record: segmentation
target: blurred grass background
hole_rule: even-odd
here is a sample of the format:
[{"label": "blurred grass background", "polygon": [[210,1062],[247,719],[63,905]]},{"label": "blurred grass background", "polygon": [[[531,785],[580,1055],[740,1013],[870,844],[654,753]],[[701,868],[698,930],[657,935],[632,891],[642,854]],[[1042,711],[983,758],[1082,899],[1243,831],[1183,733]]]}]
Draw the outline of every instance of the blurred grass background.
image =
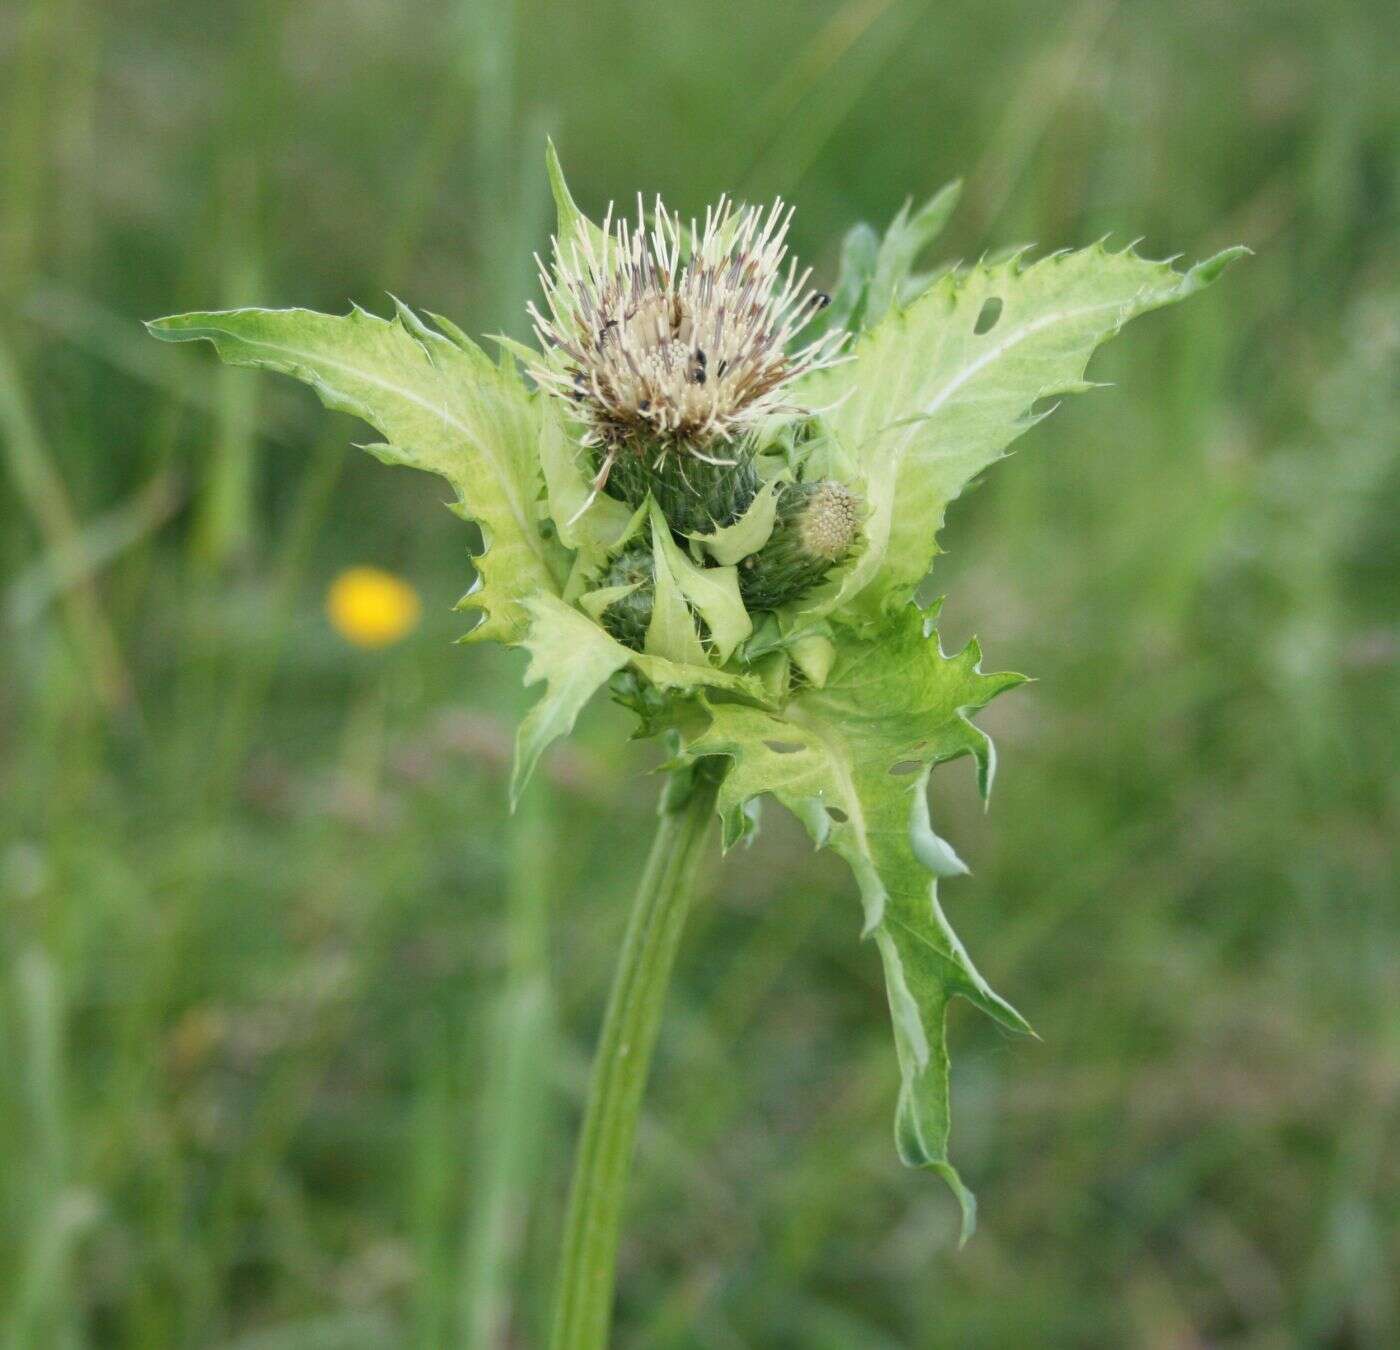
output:
[{"label": "blurred grass background", "polygon": [[[540,1345],[585,1068],[652,811],[651,750],[615,751],[623,716],[601,707],[551,760],[523,815],[507,821],[502,782],[524,663],[503,652],[452,647],[474,542],[429,480],[388,471],[346,447],[364,431],[297,388],[149,342],[138,320],[188,308],[257,303],[380,307],[387,289],[483,332],[523,332],[533,252],[548,236],[542,138],[552,132],[585,208],[659,189],[688,211],[727,189],[797,201],[796,248],[830,279],[841,231],[964,174],[968,188],[943,251],[1137,237],[1156,255],[1248,242],[1258,255],[1192,304],[1135,325],[1095,363],[1108,388],[1068,404],[954,510],[936,575],[949,647],[977,631],[992,665],[1039,677],[986,712],[1003,768],[986,818],[963,765],[935,780],[939,824],[975,869],[944,901],[986,974],[1038,1027],[1043,1043],[1015,1043],[966,1010],[954,1015],[955,1154],[982,1201],[982,1230],[958,1253],[952,1200],[937,1180],[899,1168],[890,1135],[897,1075],[877,961],[861,944],[851,880],[772,810],[758,845],[719,864],[686,942],[643,1125],[623,1255],[619,1347],[1388,1347],[1400,1343],[1400,913],[1396,890],[1400,434],[1397,18],[1390,2],[773,0],[768,5],[337,0],[11,0],[0,15],[0,1348],[295,1350]],[[324,591],[341,568],[390,567],[421,591],[425,623],[393,649],[353,651],[323,618]]]}]

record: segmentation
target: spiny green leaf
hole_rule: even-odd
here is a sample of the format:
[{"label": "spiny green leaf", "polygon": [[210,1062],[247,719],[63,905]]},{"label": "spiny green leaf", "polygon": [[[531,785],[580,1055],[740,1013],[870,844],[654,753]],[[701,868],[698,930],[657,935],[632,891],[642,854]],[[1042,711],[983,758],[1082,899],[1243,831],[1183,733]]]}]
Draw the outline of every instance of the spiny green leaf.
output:
[{"label": "spiny green leaf", "polygon": [[721,670],[709,664],[699,665],[676,662],[650,653],[631,653],[631,666],[647,678],[656,689],[664,693],[673,692],[686,698],[704,689],[718,689],[750,699],[763,706],[774,706],[776,697],[757,675]]},{"label": "spiny green leaf", "polygon": [[947,224],[961,194],[961,181],[953,181],[942,187],[911,217],[907,199],[882,238],[870,224],[862,222],[851,228],[843,240],[839,273],[824,327],[839,327],[855,333],[876,324],[896,301],[909,298],[913,266]]},{"label": "spiny green leaf", "polygon": [[569,190],[555,146],[551,138],[547,143],[546,165],[557,214],[556,247],[562,257],[568,258],[575,247],[585,254],[591,248],[595,256],[601,259],[607,239],[602,230],[596,225],[578,208]]},{"label": "spiny green leaf", "polygon": [[516,805],[544,749],[556,738],[569,734],[583,706],[613,674],[627,664],[632,654],[582,613],[551,599],[527,599],[524,604],[532,619],[523,642],[532,655],[524,680],[526,685],[545,680],[547,689],[519,724],[510,792],[512,807]]},{"label": "spiny green leaf", "polygon": [[582,594],[577,601],[580,608],[597,622],[601,623],[603,613],[613,604],[636,592],[641,586],[643,582],[634,582],[626,584],[604,587]]},{"label": "spiny green leaf", "polygon": [[810,631],[794,639],[788,649],[793,660],[810,684],[817,688],[824,687],[835,659],[836,647],[828,634],[818,631]]},{"label": "spiny green leaf", "polygon": [[675,543],[668,525],[658,506],[653,502],[651,506],[654,557],[664,557],[666,568],[680,592],[704,622],[714,647],[716,662],[721,665],[727,662],[737,646],[752,633],[752,623],[739,592],[737,570],[734,566],[698,568]]},{"label": "spiny green leaf", "polygon": [[880,237],[874,227],[864,221],[849,229],[842,242],[838,280],[832,292],[832,302],[825,314],[823,328],[839,327],[854,332],[861,327],[866,295],[877,264],[880,247]]},{"label": "spiny green leaf", "polygon": [[[544,750],[557,738],[569,734],[582,707],[613,674],[629,665],[664,695],[685,699],[702,689],[713,689],[768,705],[772,702],[759,678],[719,670],[707,663],[701,650],[699,664],[677,662],[658,655],[633,652],[612,638],[595,620],[552,593],[542,593],[522,601],[529,620],[522,642],[531,655],[524,683],[545,682],[545,692],[523,720],[518,731],[511,789],[512,802],[518,800]],[[586,597],[603,607],[618,597],[599,592]],[[631,588],[612,588],[623,593]]]},{"label": "spiny green leaf", "polygon": [[705,665],[707,658],[695,624],[695,619],[672,565],[672,555],[678,553],[669,537],[669,528],[654,507],[651,523],[654,577],[654,600],[651,620],[645,637],[645,652],[684,665]]},{"label": "spiny green leaf", "polygon": [[906,201],[881,241],[860,321],[863,328],[875,327],[904,293],[904,287],[918,259],[945,228],[960,198],[962,185],[959,179],[945,185],[911,216],[910,203]]},{"label": "spiny green leaf", "polygon": [[813,406],[833,407],[825,422],[830,436],[813,454],[814,471],[863,483],[869,498],[865,548],[830,590],[801,611],[806,619],[831,613],[867,627],[906,601],[929,568],[946,506],[975,474],[1003,455],[1009,443],[1038,420],[1037,401],[1085,389],[1084,370],[1093,351],[1135,316],[1188,297],[1208,284],[1244,249],[1230,249],[1180,274],[1172,265],[1097,246],[1024,264],[1019,258],[948,274],[905,310],[897,307],[852,346],[853,360],[819,373],[808,382],[801,396]]},{"label": "spiny green leaf", "polygon": [[717,528],[709,533],[689,535],[691,539],[702,546],[715,561],[722,565],[732,565],[757,552],[767,543],[773,531],[776,515],[778,492],[781,484],[773,479],[763,484],[742,516],[730,525]]},{"label": "spiny green leaf", "polygon": [[627,529],[633,513],[624,503],[606,494],[595,490],[580,464],[581,446],[568,434],[551,405],[543,409],[540,443],[540,461],[546,485],[550,516],[555,521],[561,542],[568,548],[585,550],[590,563],[599,563],[605,554],[617,547]]},{"label": "spiny green leaf", "polygon": [[936,877],[964,870],[952,849],[933,832],[928,815],[927,782],[933,765],[967,754],[976,758],[983,792],[989,791],[992,765],[990,741],[965,715],[1022,680],[1015,674],[982,674],[975,643],[953,657],[943,656],[928,618],[911,605],[894,617],[878,639],[864,642],[843,629],[825,688],[801,690],[779,712],[732,703],[711,705],[709,727],[686,747],[687,756],[722,755],[733,759],[718,799],[727,845],[743,838],[748,828],[744,808],[756,795],[771,793],[800,818],[819,846],[830,846],[850,864],[861,892],[867,934],[874,936],[884,966],[903,1084],[897,1116],[897,1138],[902,1158],[911,1164],[932,1166],[948,1179],[963,1204],[966,1224],[972,1221],[971,1199],[948,1161],[948,1078],[943,1017],[950,997],[961,995],[1013,1030],[1029,1030],[1019,1015],[987,986],[947,922],[937,899]]},{"label": "spiny green leaf", "polygon": [[457,330],[449,336],[431,330],[402,305],[389,321],[356,308],[342,317],[295,309],[192,313],[157,320],[147,327],[164,341],[208,339],[226,362],[281,371],[309,384],[328,407],[355,415],[375,427],[388,443],[367,448],[386,463],[407,465],[442,475],[456,491],[459,510],[480,524],[487,549],[477,563],[482,580],[467,602],[485,612],[472,638],[516,641],[525,628],[524,597],[558,590],[557,572],[565,562],[557,544],[541,535],[537,507],[542,488],[539,466],[540,409],[516,375],[500,368]]}]

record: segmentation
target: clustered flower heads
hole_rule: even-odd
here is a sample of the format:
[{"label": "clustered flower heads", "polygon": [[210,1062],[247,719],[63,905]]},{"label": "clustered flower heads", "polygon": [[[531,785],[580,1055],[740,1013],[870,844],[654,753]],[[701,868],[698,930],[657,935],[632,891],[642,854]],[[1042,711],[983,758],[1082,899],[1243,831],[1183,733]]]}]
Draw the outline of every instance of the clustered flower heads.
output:
[{"label": "clustered flower heads", "polygon": [[[706,210],[703,223],[684,221],[657,197],[649,225],[640,194],[636,222],[606,216],[601,231],[580,231],[568,245],[555,238],[552,268],[536,257],[550,315],[529,307],[543,352],[530,370],[539,386],[561,399],[592,462],[592,487],[636,507],[655,499],[673,530],[688,536],[731,526],[749,510],[761,488],[756,459],[765,429],[811,415],[792,392],[802,377],[838,362],[848,334],[835,327],[799,347],[795,339],[831,299],[809,286],[811,268],[800,271],[785,242],[793,211],[778,199],[769,208],[737,207],[728,197]],[[739,590],[750,609],[774,609],[815,586],[850,553],[860,531],[861,503],[856,492],[838,483],[791,483],[779,486],[774,529],[767,546],[744,559]],[[604,627],[627,645],[640,649],[651,617],[652,564],[646,545],[632,543],[613,557],[603,583],[635,588],[603,614]]]},{"label": "clustered flower heads", "polygon": [[791,209],[720,203],[688,225],[664,206],[598,227],[577,209],[551,147],[548,165],[560,221],[535,320],[538,351],[504,340],[499,362],[445,318],[430,323],[400,304],[392,317],[251,309],[176,315],[150,325],[163,340],[210,339],[226,361],[278,370],[311,384],[328,405],[372,423],[382,437],[372,454],[442,475],[486,542],[467,603],[483,613],[471,636],[528,648],[527,680],[544,691],[521,725],[511,793],[519,795],[547,745],[570,730],[588,699],[605,688],[640,717],[642,734],[667,733],[673,786],[689,774],[711,786],[727,845],[753,835],[755,799],[771,795],[849,863],[886,980],[901,1076],[895,1139],[904,1160],[936,1169],[955,1189],[969,1230],[974,1207],[948,1156],[949,1094],[944,1018],[950,999],[963,997],[1013,1031],[1027,1025],[978,973],[939,905],[938,881],[966,869],[932,824],[927,787],[935,765],[970,756],[985,796],[995,768],[990,741],[970,716],[1021,677],[982,671],[976,643],[946,655],[937,641],[937,607],[918,604],[947,506],[1037,420],[1039,405],[1092,387],[1084,376],[1093,351],[1137,316],[1187,298],[1211,283],[1242,250],[1227,250],[1184,270],[1101,244],[1031,259],[1026,252],[916,271],[957,201],[956,184],[897,216],[884,233],[858,223],[845,238],[830,304],[786,251]]}]

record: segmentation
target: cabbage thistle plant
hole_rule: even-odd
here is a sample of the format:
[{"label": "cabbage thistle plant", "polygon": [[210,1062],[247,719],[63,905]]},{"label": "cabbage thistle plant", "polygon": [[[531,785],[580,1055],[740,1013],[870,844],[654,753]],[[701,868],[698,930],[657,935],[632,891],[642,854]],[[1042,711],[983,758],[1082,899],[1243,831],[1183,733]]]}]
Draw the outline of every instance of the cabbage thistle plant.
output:
[{"label": "cabbage thistle plant", "polygon": [[931,824],[927,784],[936,764],[970,755],[984,798],[992,786],[994,749],[969,716],[1023,677],[982,671],[976,643],[947,656],[937,641],[937,607],[916,602],[948,503],[1043,415],[1045,401],[1083,390],[1090,354],[1134,316],[1183,299],[1210,283],[1241,250],[1228,250],[1185,271],[1101,244],[1033,259],[1023,252],[921,274],[913,267],[953,209],[956,186],[896,218],[883,237],[864,224],[848,234],[831,294],[813,289],[784,244],[791,210],[721,203],[689,222],[657,203],[598,226],[574,205],[551,147],[547,158],[559,219],[534,318],[537,348],[498,338],[496,360],[447,320],[395,305],[394,317],[252,309],[171,316],[149,326],[162,340],[210,339],[224,361],[290,373],[378,430],[377,458],[441,474],[486,542],[464,605],[482,613],[469,638],[525,647],[542,694],[519,728],[511,799],[518,799],[541,755],[600,689],[636,714],[638,735],[663,737],[666,760],[658,830],[630,920],[596,1058],[567,1221],[556,1306],[555,1347],[599,1347],[607,1340],[621,1199],[661,1004],[712,817],[718,816],[725,849],[754,836],[757,799],[770,794],[850,865],[861,899],[863,930],[882,962],[901,1077],[894,1137],[902,1160],[940,1173],[961,1203],[964,1238],[974,1223],[974,1201],[949,1159],[948,1002],[961,996],[1016,1033],[1028,1026],[980,975],[940,908],[937,883],[966,869]]}]

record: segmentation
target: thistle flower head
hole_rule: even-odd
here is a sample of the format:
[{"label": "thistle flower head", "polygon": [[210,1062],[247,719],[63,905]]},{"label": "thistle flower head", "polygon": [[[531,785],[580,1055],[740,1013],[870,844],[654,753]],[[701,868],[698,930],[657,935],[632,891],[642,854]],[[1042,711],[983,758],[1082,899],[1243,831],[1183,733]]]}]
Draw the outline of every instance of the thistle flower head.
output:
[{"label": "thistle flower head", "polygon": [[734,456],[725,447],[745,437],[765,416],[801,410],[792,403],[791,386],[801,375],[835,360],[846,334],[834,330],[796,351],[788,350],[795,336],[827,302],[827,296],[808,288],[810,269],[799,272],[784,243],[792,212],[777,199],[770,208],[737,208],[726,197],[687,226],[657,198],[649,227],[639,197],[636,223],[607,217],[599,241],[582,232],[576,244],[555,240],[553,267],[539,266],[550,316],[529,306],[542,347],[557,359],[541,361],[531,372],[542,386],[569,400],[585,428],[583,442],[601,449],[603,475],[624,448],[659,459],[674,451],[722,464]]}]

